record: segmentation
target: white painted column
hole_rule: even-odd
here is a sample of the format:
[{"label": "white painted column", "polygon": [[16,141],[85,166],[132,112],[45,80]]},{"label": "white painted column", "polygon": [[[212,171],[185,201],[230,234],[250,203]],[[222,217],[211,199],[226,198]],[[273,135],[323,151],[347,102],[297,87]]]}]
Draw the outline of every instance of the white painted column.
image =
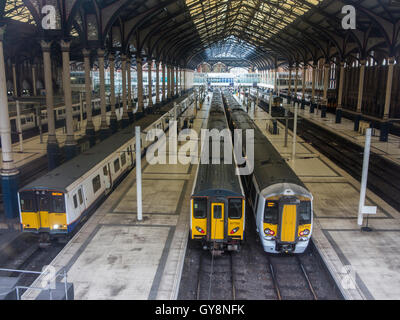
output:
[{"label": "white painted column", "polygon": [[142,213],[142,184],[141,153],[141,134],[140,127],[136,126],[138,127],[135,127],[136,147],[136,173],[137,195],[137,218],[138,222],[143,220]]},{"label": "white painted column", "polygon": [[303,67],[302,82],[302,99],[304,102],[305,98],[306,82],[306,75],[307,69],[305,63]]},{"label": "white painted column", "polygon": [[1,175],[3,190],[2,189],[4,206],[4,211],[7,218],[15,218],[18,214],[18,202],[17,198],[18,182],[18,176],[19,172],[15,165],[13,157],[11,138],[11,128],[9,116],[8,102],[6,82],[5,66],[4,57],[3,45],[5,29],[7,27],[3,26],[0,29],[0,115],[0,135],[2,146],[1,150],[2,154],[2,166],[0,171]]},{"label": "white painted column", "polygon": [[316,78],[316,67],[315,63],[313,63],[312,68],[312,92],[311,103],[315,103],[315,94]]},{"label": "white painted column", "polygon": [[341,62],[340,65],[340,73],[339,78],[340,76],[339,83],[338,101],[338,104],[337,109],[341,109],[342,107],[343,89],[344,85],[345,71],[345,62]]},{"label": "white painted column", "polygon": [[132,89],[132,62],[130,57],[127,57],[126,65],[127,77],[127,99],[128,113],[131,112],[133,112]]},{"label": "white painted column", "polygon": [[110,94],[111,114],[111,121],[115,121],[117,120],[116,109],[116,105],[115,86],[115,58],[113,53],[110,53],[109,55],[110,75]]},{"label": "white painted column", "polygon": [[4,62],[3,41],[3,36],[5,31],[5,27],[0,27],[0,115],[0,132],[2,147],[2,164],[1,175],[10,174],[15,174],[17,170],[14,163],[12,150],[11,137],[11,129],[9,115],[8,103],[6,83],[5,66]]},{"label": "white painted column", "polygon": [[166,82],[165,84],[166,76],[166,66],[164,62],[162,62],[162,101],[164,102],[166,99]]},{"label": "white painted column", "polygon": [[183,71],[183,76],[184,80],[183,78],[184,87],[184,91],[188,90],[187,89],[186,75],[187,71],[185,68]]},{"label": "white painted column", "polygon": [[20,152],[22,153],[24,151],[23,146],[23,137],[21,121],[20,107],[20,103],[19,100],[16,100],[16,104],[17,118],[17,129],[19,137]]},{"label": "white painted column", "polygon": [[41,45],[43,56],[44,77],[46,96],[46,102],[48,121],[48,144],[58,144],[56,136],[55,126],[54,107],[53,85],[52,76],[51,53],[51,42],[41,41]]},{"label": "white painted column", "polygon": [[61,44],[62,55],[63,67],[63,79],[64,99],[66,110],[66,129],[67,135],[65,143],[65,147],[72,147],[76,146],[76,141],[75,141],[73,124],[72,101],[72,97],[70,75],[70,52],[69,54],[70,46],[70,42],[61,40],[60,44]]},{"label": "white painted column", "polygon": [[84,64],[85,70],[85,87],[86,109],[87,118],[86,127],[86,133],[89,134],[93,134],[95,129],[93,122],[92,115],[92,95],[91,76],[90,51],[89,49],[83,49]]},{"label": "white painted column", "polygon": [[297,133],[297,129],[298,111],[298,104],[296,103],[294,107],[294,127],[293,132],[292,149],[292,161],[294,161],[296,156],[296,147]]},{"label": "white painted column", "polygon": [[179,70],[178,72],[179,68],[177,66],[175,69],[175,94],[178,95],[179,95],[179,88],[178,90],[179,82],[179,76],[178,74]]},{"label": "white painted column", "polygon": [[33,90],[32,94],[33,96],[37,96],[36,79],[36,68],[35,64],[32,64],[32,90]]},{"label": "white painted column", "polygon": [[126,69],[127,59],[126,55],[122,54],[121,57],[121,64],[122,84],[122,95],[123,109],[123,113],[122,120],[126,123],[123,125],[125,125],[129,122],[129,118],[127,104],[127,74]]},{"label": "white painted column", "polygon": [[152,61],[153,60],[149,59],[147,64],[148,66],[148,92],[149,100],[148,107],[150,107],[150,109],[153,105],[152,94]]},{"label": "white painted column", "polygon": [[170,99],[171,97],[171,66],[169,65],[167,65],[167,98]]},{"label": "white painted column", "polygon": [[298,81],[298,78],[299,68],[298,64],[296,64],[295,73],[295,99],[297,99]]},{"label": "white painted column", "polygon": [[391,56],[388,60],[388,71],[386,89],[386,93],[384,111],[383,119],[387,121],[389,118],[390,112],[391,98],[393,83],[394,64],[395,58]]},{"label": "white painted column", "polygon": [[13,84],[14,96],[17,97],[18,95],[17,82],[16,65],[14,62],[12,65],[13,80]]},{"label": "white painted column", "polygon": [[144,112],[143,90],[143,77],[142,58],[138,56],[136,57],[137,69],[137,80],[138,100],[138,112]]},{"label": "white painted column", "polygon": [[106,114],[106,106],[105,85],[105,70],[104,57],[105,51],[102,49],[98,49],[97,52],[99,64],[100,89],[100,95],[101,117],[101,123],[100,130],[104,131],[109,129],[108,128]]},{"label": "white painted column", "polygon": [[158,61],[155,62],[156,72],[156,104],[159,104],[160,102],[160,76],[159,72],[160,66],[160,62]]},{"label": "white painted column", "polygon": [[359,87],[358,94],[357,109],[357,113],[361,113],[362,111],[363,92],[364,86],[365,72],[365,68],[366,60],[361,60],[360,63],[361,64],[360,68]]},{"label": "white painted column", "polygon": [[323,101],[326,105],[327,103],[327,98],[329,83],[329,78],[330,64],[328,63],[327,62],[324,66],[325,70],[324,71],[324,86],[323,97]]}]

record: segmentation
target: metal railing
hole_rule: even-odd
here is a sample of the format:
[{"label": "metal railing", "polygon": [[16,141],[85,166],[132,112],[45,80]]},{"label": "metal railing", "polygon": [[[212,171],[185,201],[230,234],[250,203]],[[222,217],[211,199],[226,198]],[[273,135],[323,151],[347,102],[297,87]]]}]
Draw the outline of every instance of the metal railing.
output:
[{"label": "metal railing", "polygon": [[14,290],[16,290],[16,299],[21,300],[20,294],[21,290],[37,290],[41,292],[48,291],[49,293],[50,300],[53,300],[53,296],[52,291],[56,290],[56,287],[52,287],[55,286],[59,277],[63,279],[65,294],[65,300],[68,300],[68,293],[67,272],[64,266],[60,271],[56,273],[50,278],[46,278],[47,275],[51,275],[50,271],[47,267],[41,272],[36,271],[22,270],[10,269],[0,268],[0,272],[7,272],[23,274],[29,274],[38,275],[38,278],[34,281],[38,281],[42,276],[42,285],[44,280],[46,281],[46,285],[42,287],[28,286],[16,285],[13,289],[6,293],[0,293],[0,296],[8,295]]}]

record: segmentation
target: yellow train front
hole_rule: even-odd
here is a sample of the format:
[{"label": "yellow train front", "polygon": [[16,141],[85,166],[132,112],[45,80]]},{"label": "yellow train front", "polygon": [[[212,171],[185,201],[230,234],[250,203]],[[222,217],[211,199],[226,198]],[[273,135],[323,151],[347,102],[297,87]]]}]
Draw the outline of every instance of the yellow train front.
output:
[{"label": "yellow train front", "polygon": [[[217,137],[217,141],[221,141],[224,135],[224,143],[220,143],[220,156],[216,156],[209,153],[210,164],[203,162],[199,164],[191,198],[191,227],[190,229],[191,239],[202,242],[204,249],[209,249],[214,253],[226,251],[236,251],[240,249],[240,245],[244,237],[245,223],[245,198],[240,178],[236,173],[237,168],[233,154],[231,161],[225,161],[224,156],[224,144],[230,144],[232,147],[232,142],[220,92],[216,91],[213,96],[211,104],[208,125],[209,130],[216,129],[222,136]],[[203,152],[211,151],[204,147]]]},{"label": "yellow train front", "polygon": [[245,199],[241,194],[232,192],[225,190],[209,190],[197,195],[193,195],[191,201],[191,238],[202,242],[204,249],[208,249],[214,251],[236,251],[240,250],[240,245],[244,236]]}]

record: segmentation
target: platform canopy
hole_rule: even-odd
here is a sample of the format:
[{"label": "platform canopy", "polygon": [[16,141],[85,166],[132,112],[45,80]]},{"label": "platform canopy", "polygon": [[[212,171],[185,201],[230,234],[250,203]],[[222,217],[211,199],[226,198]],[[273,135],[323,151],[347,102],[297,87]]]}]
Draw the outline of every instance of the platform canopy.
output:
[{"label": "platform canopy", "polygon": [[[53,39],[67,38],[72,40],[73,53],[78,59],[82,48],[92,48],[103,47],[110,51],[128,53],[150,59],[155,59],[182,66],[193,68],[204,62],[214,63],[221,62],[229,66],[241,66],[265,69],[280,65],[293,65],[297,63],[307,63],[323,58],[330,62],[334,57],[340,60],[351,59],[371,59],[381,60],[385,57],[399,57],[400,45],[400,7],[399,0],[136,0],[6,0],[0,3],[0,24],[16,25],[16,23],[30,25],[22,33],[28,40]],[[56,11],[56,30],[42,30],[43,8],[46,4],[53,6]],[[346,4],[354,7],[356,15],[356,30],[345,30],[342,26],[342,20],[345,15],[341,11]],[[7,38],[17,38],[20,34],[8,32]],[[9,40],[9,46],[16,46]],[[34,52],[34,47],[30,47],[30,51]],[[18,52],[17,48],[9,52]]]}]

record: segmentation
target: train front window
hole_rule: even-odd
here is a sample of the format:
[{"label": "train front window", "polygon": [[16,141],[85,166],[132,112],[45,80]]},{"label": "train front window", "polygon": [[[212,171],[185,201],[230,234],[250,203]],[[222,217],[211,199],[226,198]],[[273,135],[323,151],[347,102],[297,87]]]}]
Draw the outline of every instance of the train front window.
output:
[{"label": "train front window", "polygon": [[65,213],[65,204],[64,197],[62,193],[52,193],[52,212],[55,213]]},{"label": "train front window", "polygon": [[50,210],[50,204],[49,199],[47,194],[45,195],[40,195],[39,198],[39,211],[45,212],[49,212]]},{"label": "train front window", "polygon": [[222,217],[222,206],[220,205],[215,205],[213,210],[214,214],[213,218],[216,219],[221,219]]},{"label": "train front window", "polygon": [[240,219],[242,216],[242,199],[230,199],[229,202],[229,218],[232,219]]},{"label": "train front window", "polygon": [[300,220],[299,223],[302,224],[311,224],[311,202],[309,201],[301,201],[300,205],[298,206],[299,220]]},{"label": "train front window", "polygon": [[21,194],[20,195],[21,212],[35,212],[37,211],[36,206],[36,202],[33,194],[31,194],[26,192]]},{"label": "train front window", "polygon": [[206,218],[207,214],[207,200],[208,199],[204,198],[193,199],[193,214],[194,218],[198,219],[202,219]]},{"label": "train front window", "polygon": [[264,222],[267,223],[274,224],[278,224],[279,209],[279,205],[277,201],[269,201],[267,200],[266,202],[264,216]]}]

